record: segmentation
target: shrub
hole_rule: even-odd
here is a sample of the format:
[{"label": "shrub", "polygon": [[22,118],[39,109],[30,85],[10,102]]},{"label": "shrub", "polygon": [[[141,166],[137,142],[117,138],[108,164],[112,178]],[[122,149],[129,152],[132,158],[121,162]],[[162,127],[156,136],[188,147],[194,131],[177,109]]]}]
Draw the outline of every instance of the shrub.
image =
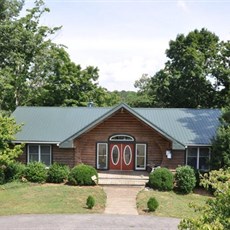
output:
[{"label": "shrub", "polygon": [[89,209],[92,209],[93,208],[95,204],[95,200],[94,197],[93,197],[90,195],[89,195],[86,201],[86,204]]},{"label": "shrub", "polygon": [[55,163],[52,165],[51,165],[47,173],[47,182],[56,183],[61,183],[67,180],[68,178],[68,177],[70,170],[68,166],[63,164]]},{"label": "shrub", "polygon": [[155,197],[151,197],[151,199],[150,197],[147,203],[147,206],[150,212],[152,212],[156,210],[158,208],[159,204]]},{"label": "shrub", "polygon": [[3,184],[4,184],[5,180],[4,168],[0,166],[0,185]]},{"label": "shrub", "polygon": [[188,194],[189,193],[195,188],[196,184],[196,177],[194,169],[189,166],[181,166],[177,168],[176,171],[175,177],[176,187],[178,191],[184,194]]},{"label": "shrub", "polygon": [[6,182],[10,182],[16,180],[21,180],[25,175],[26,166],[23,164],[19,162],[11,162],[13,163],[9,163],[6,167],[5,172],[5,178]]},{"label": "shrub", "polygon": [[31,182],[44,183],[46,181],[47,177],[47,172],[46,165],[40,162],[30,162],[26,167],[25,175],[27,180]]},{"label": "shrub", "polygon": [[149,177],[149,181],[148,183],[149,187],[160,190],[161,191],[169,191],[173,189],[173,182],[174,180],[172,172],[170,171],[166,168],[157,168],[151,173],[150,173]]},{"label": "shrub", "polygon": [[98,180],[98,175],[96,169],[91,166],[86,165],[82,164],[78,164],[80,165],[75,166],[71,171],[68,179],[71,184],[78,185],[94,185],[96,184],[94,180],[91,178],[94,176],[96,176],[96,180]]}]

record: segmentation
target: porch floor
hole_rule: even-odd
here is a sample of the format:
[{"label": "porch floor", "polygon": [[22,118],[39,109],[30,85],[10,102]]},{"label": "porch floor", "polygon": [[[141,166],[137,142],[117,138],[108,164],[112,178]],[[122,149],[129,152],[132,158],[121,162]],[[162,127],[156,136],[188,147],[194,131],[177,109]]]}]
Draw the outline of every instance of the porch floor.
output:
[{"label": "porch floor", "polygon": [[115,185],[134,186],[145,186],[145,185],[148,181],[149,177],[149,173],[145,171],[98,171],[98,175],[99,179],[98,184],[101,185]]}]

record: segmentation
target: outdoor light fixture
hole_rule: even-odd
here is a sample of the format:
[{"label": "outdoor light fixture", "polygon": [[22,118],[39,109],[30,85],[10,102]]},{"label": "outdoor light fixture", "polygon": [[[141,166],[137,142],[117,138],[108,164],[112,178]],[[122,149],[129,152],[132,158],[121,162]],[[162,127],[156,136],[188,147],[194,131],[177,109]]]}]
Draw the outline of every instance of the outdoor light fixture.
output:
[{"label": "outdoor light fixture", "polygon": [[166,156],[168,159],[172,159],[172,154],[171,150],[166,150]]}]

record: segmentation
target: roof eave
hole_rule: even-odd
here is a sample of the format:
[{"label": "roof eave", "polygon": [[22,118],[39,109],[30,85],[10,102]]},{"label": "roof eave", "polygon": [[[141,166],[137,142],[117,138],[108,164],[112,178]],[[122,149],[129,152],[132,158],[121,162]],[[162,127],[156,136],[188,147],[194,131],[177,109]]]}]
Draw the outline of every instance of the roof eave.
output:
[{"label": "roof eave", "polygon": [[[157,126],[153,124],[138,113],[133,109],[126,104],[122,103],[121,103],[97,119],[81,130],[73,135],[62,141],[59,146],[61,147],[66,145],[66,142],[70,142],[74,139],[81,135],[87,131],[91,129],[116,112],[123,108],[124,109],[125,109],[132,114],[149,126],[157,131],[162,135],[168,139],[172,142],[172,148],[174,149],[179,147],[179,149],[185,149],[185,145],[179,141],[175,139],[166,133],[158,127]],[[73,144],[72,142],[72,146],[73,146]]]},{"label": "roof eave", "polygon": [[10,141],[14,144],[20,144],[24,143],[29,144],[54,144],[59,145],[60,142],[54,141],[37,141],[23,140],[13,140],[15,141]]},{"label": "roof eave", "polygon": [[91,129],[102,122],[104,120],[120,109],[123,108],[123,105],[126,105],[122,103],[120,104],[107,112],[103,115],[79,131],[66,139],[62,141],[61,141],[59,146],[61,147],[66,145],[66,142],[69,142],[81,135],[87,131]]}]

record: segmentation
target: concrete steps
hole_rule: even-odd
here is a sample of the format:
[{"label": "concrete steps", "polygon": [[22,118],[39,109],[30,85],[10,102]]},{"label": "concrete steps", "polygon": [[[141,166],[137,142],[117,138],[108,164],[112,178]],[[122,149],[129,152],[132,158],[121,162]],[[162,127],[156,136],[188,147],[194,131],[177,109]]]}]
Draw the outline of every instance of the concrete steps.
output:
[{"label": "concrete steps", "polygon": [[129,186],[145,186],[145,185],[148,181],[148,175],[150,174],[145,171],[100,171],[98,172],[99,180],[98,184],[101,185],[108,185]]}]

